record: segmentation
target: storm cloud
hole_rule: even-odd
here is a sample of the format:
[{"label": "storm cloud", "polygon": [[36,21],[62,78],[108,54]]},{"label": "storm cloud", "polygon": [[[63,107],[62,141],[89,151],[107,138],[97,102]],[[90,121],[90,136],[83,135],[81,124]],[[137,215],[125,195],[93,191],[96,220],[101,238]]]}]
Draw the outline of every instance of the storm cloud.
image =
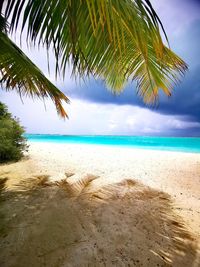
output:
[{"label": "storm cloud", "polygon": [[[142,107],[158,113],[169,115],[182,115],[186,117],[188,121],[200,122],[200,51],[199,47],[200,41],[200,19],[197,19],[187,26],[187,28],[178,35],[172,39],[172,45],[176,52],[187,62],[189,69],[185,76],[181,78],[180,83],[174,87],[171,97],[166,97],[161,91],[159,99],[159,104],[153,107],[146,106],[136,93],[136,83],[133,82],[128,84],[124,90],[120,95],[116,95],[107,89],[102,81],[91,80],[87,82],[67,87],[62,87],[63,91],[73,98],[76,98],[98,103],[121,105],[130,105]],[[200,134],[199,127],[196,132]]]},{"label": "storm cloud", "polygon": [[[71,99],[71,105],[66,105],[66,109],[69,114],[70,120],[64,121],[60,120],[57,115],[54,106],[50,101],[46,101],[46,110],[43,103],[39,101],[34,102],[30,99],[23,99],[24,105],[16,94],[0,91],[0,99],[8,105],[10,111],[19,118],[29,133],[48,133],[71,134],[113,134],[182,136],[200,136],[200,51],[199,47],[200,43],[200,1],[190,0],[151,0],[163,23],[169,39],[171,48],[181,57],[185,60],[189,67],[189,70],[181,80],[178,86],[175,86],[171,97],[169,98],[160,92],[159,103],[156,107],[147,107],[137,95],[135,82],[129,82],[123,92],[119,95],[115,95],[105,87],[104,82],[90,78],[84,82],[82,81],[76,83],[70,76],[70,67],[67,71],[63,82],[59,78],[56,82],[53,70],[55,63],[50,53],[50,60],[51,74],[48,73],[46,51],[43,49],[27,49],[25,41],[22,44],[22,49],[47,76],[53,82]],[[17,36],[15,40],[19,44],[19,39]]]}]

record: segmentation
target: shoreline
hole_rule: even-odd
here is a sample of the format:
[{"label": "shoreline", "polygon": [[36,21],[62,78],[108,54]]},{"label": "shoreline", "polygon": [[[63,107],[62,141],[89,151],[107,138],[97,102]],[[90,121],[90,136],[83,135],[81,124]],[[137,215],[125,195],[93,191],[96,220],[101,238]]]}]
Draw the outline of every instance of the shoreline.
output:
[{"label": "shoreline", "polygon": [[92,146],[101,147],[108,148],[106,147],[115,148],[126,149],[135,150],[139,150],[154,152],[154,151],[161,152],[167,152],[172,153],[170,152],[180,153],[195,154],[199,154],[200,156],[200,151],[199,151],[179,150],[163,148],[153,148],[149,147],[129,145],[107,144],[101,144],[85,143],[61,142],[43,141],[39,141],[27,140],[27,144],[41,144],[43,145],[48,144],[57,145],[82,146]]}]

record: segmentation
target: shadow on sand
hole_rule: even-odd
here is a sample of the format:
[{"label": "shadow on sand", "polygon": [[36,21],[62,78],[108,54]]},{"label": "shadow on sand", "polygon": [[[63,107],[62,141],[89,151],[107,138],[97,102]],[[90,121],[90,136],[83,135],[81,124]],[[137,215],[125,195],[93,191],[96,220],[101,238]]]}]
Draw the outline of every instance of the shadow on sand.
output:
[{"label": "shadow on sand", "polygon": [[180,217],[175,214],[170,196],[164,193],[145,186],[131,179],[125,179],[120,183],[108,185],[98,188],[94,185],[98,178],[92,175],[88,175],[74,184],[69,182],[69,178],[56,183],[50,183],[47,176],[41,176],[23,181],[10,191],[6,187],[7,178],[0,179],[0,267],[37,267],[46,266],[50,267],[61,266],[146,266],[186,266],[184,267],[199,266],[197,243],[186,229]]}]

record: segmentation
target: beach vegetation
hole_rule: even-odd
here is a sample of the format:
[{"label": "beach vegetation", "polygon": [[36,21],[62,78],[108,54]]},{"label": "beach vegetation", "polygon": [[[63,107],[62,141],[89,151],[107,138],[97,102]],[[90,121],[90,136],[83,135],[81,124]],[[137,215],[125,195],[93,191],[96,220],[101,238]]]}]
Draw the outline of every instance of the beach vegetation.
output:
[{"label": "beach vegetation", "polygon": [[63,107],[63,102],[70,102],[67,97],[47,79],[44,75],[10,38],[7,33],[13,33],[19,31],[24,39],[24,33],[28,44],[46,47],[47,52],[53,53],[55,60],[55,76],[65,76],[68,65],[72,70],[72,76],[78,78],[93,77],[104,80],[107,87],[116,94],[120,94],[124,89],[126,84],[133,80],[137,81],[137,93],[147,104],[158,103],[160,89],[169,97],[174,86],[187,69],[187,64],[170,49],[163,25],[149,0],[80,0],[72,1],[60,0],[56,1],[52,0],[35,1],[29,0],[8,1],[2,0],[0,6],[1,15],[0,24],[0,69],[1,77],[0,82],[5,90],[15,90],[21,95],[27,95],[40,98],[51,98],[55,105],[59,114],[63,117],[67,117],[67,113]]},{"label": "beach vegetation", "polygon": [[28,146],[27,146],[25,137],[23,136],[24,132],[25,132],[23,127],[20,124],[18,119],[13,117],[8,111],[7,106],[0,102],[0,162],[3,163],[1,162],[13,161],[21,159],[23,155],[23,152],[27,150]]}]

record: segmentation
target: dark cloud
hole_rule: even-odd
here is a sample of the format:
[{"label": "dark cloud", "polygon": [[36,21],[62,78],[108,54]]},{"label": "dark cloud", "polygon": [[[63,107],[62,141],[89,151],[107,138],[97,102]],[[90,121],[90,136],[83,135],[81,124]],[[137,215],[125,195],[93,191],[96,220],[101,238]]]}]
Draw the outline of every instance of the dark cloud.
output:
[{"label": "dark cloud", "polygon": [[174,92],[171,98],[168,99],[168,101],[165,101],[164,97],[161,99],[158,111],[167,114],[172,114],[187,115],[196,120],[200,122],[200,66],[198,66],[195,70],[187,74],[184,81],[178,86],[174,89]]},{"label": "dark cloud", "polygon": [[[150,109],[156,112],[165,114],[176,115],[183,115],[187,117],[189,121],[193,121],[200,122],[200,65],[199,61],[200,55],[200,51],[199,47],[200,41],[200,20],[195,20],[188,28],[184,30],[182,35],[180,35],[173,39],[173,45],[176,51],[189,65],[189,70],[179,85],[175,87],[173,92],[172,97],[168,98],[161,93],[158,107],[150,108]],[[93,102],[110,103],[121,105],[128,104],[148,108],[136,94],[136,83],[130,83],[120,95],[115,95],[106,89],[104,83],[100,81],[95,81],[90,79],[90,81],[77,87],[67,91],[69,97],[83,99]],[[190,130],[195,133],[200,134],[200,128]],[[182,131],[183,135],[187,134],[183,131]]]}]

